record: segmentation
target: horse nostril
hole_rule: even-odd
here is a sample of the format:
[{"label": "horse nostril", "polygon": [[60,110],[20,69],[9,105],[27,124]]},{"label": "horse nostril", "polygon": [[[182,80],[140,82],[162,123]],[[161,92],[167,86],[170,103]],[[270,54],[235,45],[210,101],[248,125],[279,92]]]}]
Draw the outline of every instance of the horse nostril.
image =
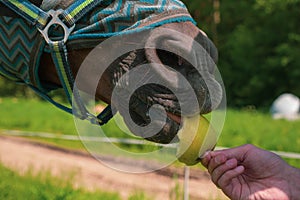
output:
[{"label": "horse nostril", "polygon": [[181,74],[185,77],[187,77],[187,75],[193,71],[191,65],[182,57],[172,52],[170,52],[163,50],[158,49],[157,48],[156,53],[161,63],[173,69]]}]

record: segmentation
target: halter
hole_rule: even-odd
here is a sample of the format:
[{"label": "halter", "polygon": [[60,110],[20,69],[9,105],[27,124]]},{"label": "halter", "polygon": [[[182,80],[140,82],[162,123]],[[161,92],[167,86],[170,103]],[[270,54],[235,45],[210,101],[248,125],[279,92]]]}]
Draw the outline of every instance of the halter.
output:
[{"label": "halter", "polygon": [[[28,42],[28,44],[31,48],[28,52],[28,56],[35,56],[34,63],[29,63],[35,66],[39,64],[39,60],[43,50],[50,52],[63,88],[68,100],[71,105],[76,108],[75,110],[62,105],[53,100],[47,93],[40,84],[38,80],[32,81],[32,77],[37,77],[37,71],[32,70],[27,66],[29,73],[24,77],[15,77],[15,73],[8,69],[1,69],[1,62],[5,62],[0,60],[0,73],[18,82],[23,82],[28,85],[36,92],[45,99],[59,108],[64,110],[69,113],[74,114],[77,118],[89,120],[92,123],[102,125],[108,122],[113,116],[110,105],[107,106],[100,114],[96,116],[90,113],[82,101],[78,90],[74,82],[75,81],[69,64],[67,52],[67,42],[74,42],[87,39],[94,40],[101,38],[106,38],[115,35],[140,31],[162,25],[162,24],[183,21],[194,21],[187,12],[185,6],[178,0],[137,0],[132,2],[137,2],[141,5],[137,7],[137,14],[142,16],[143,11],[142,4],[153,5],[147,8],[146,13],[149,12],[159,11],[161,13],[172,14],[172,17],[167,17],[157,20],[157,23],[148,25],[138,28],[142,22],[135,23],[130,27],[124,27],[119,31],[107,33],[97,33],[99,29],[106,25],[108,30],[117,28],[109,24],[112,18],[117,18],[121,16],[125,18],[131,16],[131,1],[121,0],[79,0],[75,1],[68,7],[64,10],[50,10],[47,12],[30,2],[25,0],[0,0],[1,2],[28,22],[32,26],[31,28],[39,31],[43,37],[43,40],[36,40],[32,39],[32,43]],[[104,10],[93,19],[95,23],[88,27],[76,30],[75,24],[87,15],[86,14],[103,4],[115,3],[113,9]],[[63,30],[63,34],[56,37],[49,35],[50,29],[54,26],[58,26]],[[125,4],[130,12],[124,13],[118,13],[114,16],[113,12],[119,11],[120,7],[117,7]],[[22,67],[28,63],[17,62],[20,66],[17,71],[22,71]],[[113,17],[104,17],[102,16],[110,12]],[[101,20],[102,25],[96,20]],[[33,34],[30,38],[36,38]],[[182,12],[177,12],[178,8]],[[150,19],[144,19],[145,22]],[[159,7],[155,6],[159,3]],[[35,45],[39,46],[36,49]]]}]

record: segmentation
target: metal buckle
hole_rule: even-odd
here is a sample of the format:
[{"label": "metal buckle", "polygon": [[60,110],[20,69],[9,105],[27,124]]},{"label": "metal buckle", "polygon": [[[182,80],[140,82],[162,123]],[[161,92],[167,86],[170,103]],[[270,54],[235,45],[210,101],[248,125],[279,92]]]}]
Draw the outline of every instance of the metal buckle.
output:
[{"label": "metal buckle", "polygon": [[[68,27],[59,17],[64,11],[61,9],[57,10],[49,10],[48,13],[52,18],[51,19],[48,23],[43,30],[39,29],[38,29],[41,33],[43,36],[45,40],[48,44],[52,43],[56,41],[63,41],[65,44],[67,41],[69,36],[75,27],[75,23],[72,27]],[[54,40],[50,39],[49,34],[49,30],[52,25],[58,25],[63,28],[64,34],[64,36],[62,40]]]}]

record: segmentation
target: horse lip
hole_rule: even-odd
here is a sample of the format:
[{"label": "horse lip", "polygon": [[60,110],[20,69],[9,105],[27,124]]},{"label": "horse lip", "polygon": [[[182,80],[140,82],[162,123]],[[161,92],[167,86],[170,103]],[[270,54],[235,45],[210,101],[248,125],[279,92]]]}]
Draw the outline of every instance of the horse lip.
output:
[{"label": "horse lip", "polygon": [[169,112],[167,112],[167,116],[172,120],[176,122],[176,123],[180,125],[181,123],[181,116],[179,116]]}]

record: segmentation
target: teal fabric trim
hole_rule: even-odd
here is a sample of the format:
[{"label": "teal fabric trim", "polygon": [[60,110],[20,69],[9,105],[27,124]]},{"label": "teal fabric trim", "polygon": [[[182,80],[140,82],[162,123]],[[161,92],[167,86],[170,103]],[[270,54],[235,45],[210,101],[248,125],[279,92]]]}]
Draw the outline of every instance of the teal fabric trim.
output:
[{"label": "teal fabric trim", "polygon": [[[131,33],[135,31],[141,31],[140,26],[143,26],[143,24],[152,24],[154,19],[158,17],[164,15],[169,17],[167,18],[171,21],[172,18],[178,18],[172,22],[179,21],[189,21],[196,23],[193,19],[188,12],[186,7],[181,1],[177,0],[126,0],[115,0],[108,6],[105,4],[99,4],[93,11],[89,13],[77,23],[75,29],[69,38],[71,40],[86,36],[91,37],[109,37],[113,35],[121,34],[129,30],[132,30]],[[166,21],[161,21],[160,25],[163,25],[164,23],[168,23],[167,19]]]},{"label": "teal fabric trim", "polygon": [[196,23],[194,19],[188,16],[183,16],[181,17],[172,18],[165,20],[164,20],[151,24],[141,27],[139,27],[132,29],[125,30],[121,32],[103,33],[94,33],[78,34],[74,34],[70,35],[69,40],[69,41],[81,39],[93,39],[106,38],[119,35],[131,34],[141,32],[147,30],[153,29],[153,28],[161,26],[165,24],[179,22],[185,22],[189,21],[196,25]]}]

